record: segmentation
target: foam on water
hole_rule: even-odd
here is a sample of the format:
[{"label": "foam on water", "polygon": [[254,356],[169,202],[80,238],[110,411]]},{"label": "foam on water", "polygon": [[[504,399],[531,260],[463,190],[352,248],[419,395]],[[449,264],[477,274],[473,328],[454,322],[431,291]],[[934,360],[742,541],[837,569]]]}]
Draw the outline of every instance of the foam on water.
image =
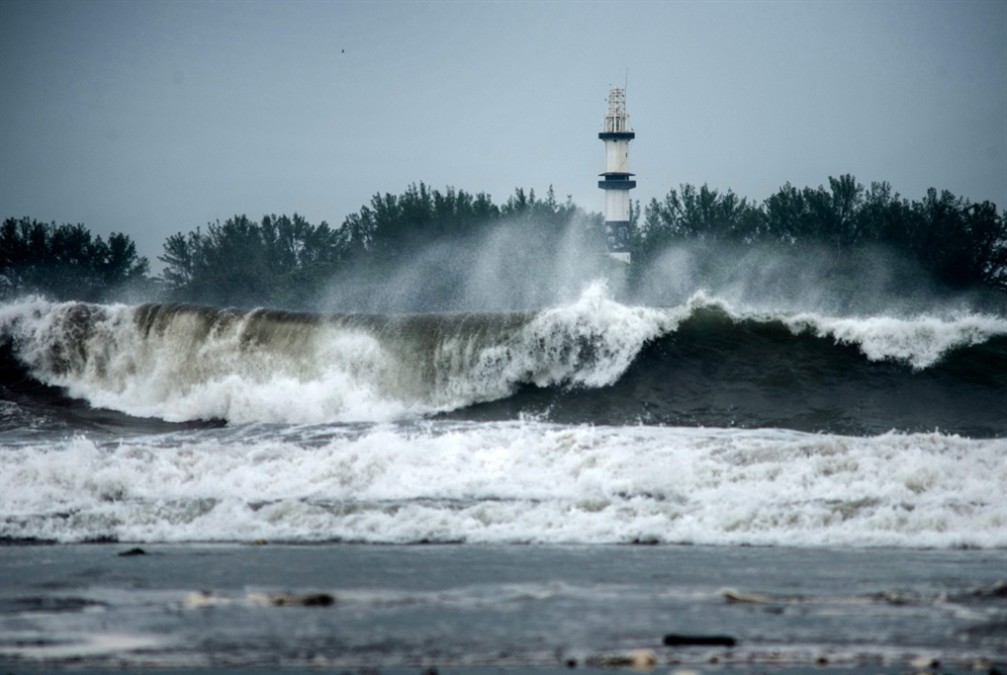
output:
[{"label": "foam on water", "polygon": [[244,427],[216,432],[183,433],[99,443],[80,436],[63,442],[7,447],[0,455],[0,536],[77,541],[106,536],[128,541],[341,540],[390,543],[426,541],[590,543],[655,542],[714,544],[946,547],[1007,547],[1007,440],[972,440],[934,433],[861,438],[763,430],[564,426],[525,421],[509,423],[450,422],[354,427]]},{"label": "foam on water", "polygon": [[837,343],[854,344],[872,361],[889,360],[903,361],[920,370],[935,364],[946,352],[953,349],[981,343],[993,336],[1007,333],[1007,321],[989,315],[970,315],[954,318],[944,318],[924,315],[911,319],[904,319],[888,317],[840,318],[801,314],[787,319],[788,326],[795,332],[807,330],[821,337],[832,337]]},{"label": "foam on water", "polygon": [[[602,386],[616,381],[646,341],[674,327],[678,312],[626,307],[607,298],[602,285],[594,285],[574,304],[504,323],[491,332],[464,332],[461,318],[432,339],[399,324],[349,317],[312,320],[277,317],[263,311],[219,313],[200,308],[141,308],[30,301],[4,307],[0,315],[0,333],[14,336],[19,357],[42,382],[65,387],[71,395],[95,405],[138,416],[177,421],[218,418],[238,423],[269,421],[297,423],[383,421],[453,409],[508,396],[520,383]],[[144,311],[156,315],[150,320],[137,316]]]},{"label": "foam on water", "polygon": [[699,293],[682,306],[667,308],[628,307],[609,298],[603,283],[589,285],[576,302],[534,313],[509,315],[436,315],[409,317],[323,316],[156,305],[149,306],[54,304],[32,298],[0,306],[0,339],[13,343],[15,355],[40,382],[65,387],[69,394],[91,404],[137,416],[179,421],[218,418],[234,423],[268,422],[309,423],[401,420],[505,398],[524,385],[600,388],[618,381],[650,341],[673,334],[683,322],[705,310],[716,309],[736,321],[781,322],[796,334],[807,332],[842,344],[854,344],[871,360],[894,360],[925,370],[950,350],[970,346],[1007,333],[1007,319],[984,315],[893,317],[831,317],[814,314],[777,314],[732,306]]},{"label": "foam on water", "polygon": [[919,314],[912,316],[857,316],[839,317],[810,312],[769,312],[760,308],[736,306],[724,300],[698,292],[691,297],[687,304],[692,310],[707,307],[720,309],[736,320],[781,321],[795,334],[807,332],[819,337],[828,338],[839,344],[855,345],[871,361],[891,360],[907,363],[915,369],[924,369],[937,363],[943,355],[952,350],[982,343],[995,336],[1007,334],[1007,319],[990,314],[954,312],[945,314]]}]

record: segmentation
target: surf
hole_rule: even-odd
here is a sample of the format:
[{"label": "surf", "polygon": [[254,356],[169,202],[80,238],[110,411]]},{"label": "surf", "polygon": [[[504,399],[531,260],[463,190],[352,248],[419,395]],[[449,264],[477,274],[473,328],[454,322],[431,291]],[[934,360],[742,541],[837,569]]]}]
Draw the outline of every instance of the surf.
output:
[{"label": "surf", "polygon": [[311,314],[264,309],[236,310],[177,304],[111,305],[52,303],[34,297],[0,306],[0,332],[7,378],[25,377],[93,407],[172,422],[219,419],[234,424],[269,422],[297,424],[379,422],[446,416],[467,419],[506,419],[528,414],[563,422],[777,427],[845,433],[882,433],[890,429],[917,431],[940,429],[980,436],[1007,434],[1007,415],[1001,404],[1007,393],[1007,320],[995,315],[968,312],[906,316],[832,316],[737,306],[701,292],[673,307],[632,306],[612,299],[603,283],[590,284],[575,301],[536,311],[488,313],[374,314]]},{"label": "surf", "polygon": [[774,429],[746,430],[648,426],[567,426],[528,420],[496,423],[430,420],[382,425],[246,426],[102,440],[77,436],[60,441],[24,442],[0,452],[0,538],[58,541],[343,542],[390,544],[432,542],[574,544],[664,544],[1006,548],[1003,439],[977,440],[936,433],[852,437]]}]

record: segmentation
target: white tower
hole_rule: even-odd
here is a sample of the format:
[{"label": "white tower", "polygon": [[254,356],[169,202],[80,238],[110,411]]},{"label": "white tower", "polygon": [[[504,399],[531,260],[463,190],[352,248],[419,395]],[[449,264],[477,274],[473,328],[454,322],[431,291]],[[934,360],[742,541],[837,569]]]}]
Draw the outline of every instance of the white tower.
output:
[{"label": "white tower", "polygon": [[611,256],[627,264],[630,262],[630,204],[629,191],[637,186],[628,168],[628,151],[629,143],[635,136],[628,123],[628,114],[626,110],[626,93],[624,88],[612,88],[608,98],[609,108],[604,120],[603,131],[599,133],[599,138],[604,141],[606,152],[606,168],[598,184],[601,189],[605,190],[605,220],[608,249]]}]

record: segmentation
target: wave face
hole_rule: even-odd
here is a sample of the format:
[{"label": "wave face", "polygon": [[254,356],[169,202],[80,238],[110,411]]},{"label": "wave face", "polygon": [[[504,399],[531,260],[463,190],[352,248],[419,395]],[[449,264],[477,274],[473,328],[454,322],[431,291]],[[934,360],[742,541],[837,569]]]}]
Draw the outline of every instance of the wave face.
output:
[{"label": "wave face", "polygon": [[38,410],[73,407],[74,401],[135,417],[175,422],[216,419],[232,423],[270,422],[304,424],[394,421],[436,415],[472,420],[536,419],[567,423],[766,427],[848,434],[941,431],[978,437],[1007,436],[1007,319],[985,314],[862,318],[742,311],[700,293],[679,307],[659,308],[625,306],[608,298],[602,286],[592,286],[575,303],[547,310],[515,314],[349,315],[326,316],[261,310],[243,311],[170,304],[132,306],[50,303],[32,298],[0,307],[0,352],[8,429],[28,400]]},{"label": "wave face", "polygon": [[441,420],[377,425],[248,426],[136,436],[99,441],[79,436],[55,442],[14,444],[0,452],[0,537],[77,541],[339,541],[377,543],[454,542],[489,543],[669,543],[822,546],[959,547],[1007,548],[1007,476],[1003,439],[976,440],[938,434],[890,434],[862,438],[771,429],[742,430],[644,426],[613,427],[559,425],[534,421],[482,422]]}]

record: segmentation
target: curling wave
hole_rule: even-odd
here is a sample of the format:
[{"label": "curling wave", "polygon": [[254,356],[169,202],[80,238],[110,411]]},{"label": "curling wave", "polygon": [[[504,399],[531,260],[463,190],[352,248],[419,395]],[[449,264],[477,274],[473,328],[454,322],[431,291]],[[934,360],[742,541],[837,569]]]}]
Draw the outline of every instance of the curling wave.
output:
[{"label": "curling wave", "polygon": [[786,428],[859,434],[938,429],[975,436],[1007,435],[1007,318],[981,314],[903,317],[839,317],[746,311],[699,293],[678,308],[631,307],[612,301],[597,283],[572,304],[537,312],[505,314],[353,315],[330,316],[262,310],[244,311],[173,304],[125,305],[56,304],[30,298],[0,307],[0,352],[5,391],[55,387],[90,406],[168,421],[219,419],[232,423],[263,422],[307,423],[397,420],[437,414],[468,419],[507,419],[530,414],[554,421],[611,424],[642,423]]}]

